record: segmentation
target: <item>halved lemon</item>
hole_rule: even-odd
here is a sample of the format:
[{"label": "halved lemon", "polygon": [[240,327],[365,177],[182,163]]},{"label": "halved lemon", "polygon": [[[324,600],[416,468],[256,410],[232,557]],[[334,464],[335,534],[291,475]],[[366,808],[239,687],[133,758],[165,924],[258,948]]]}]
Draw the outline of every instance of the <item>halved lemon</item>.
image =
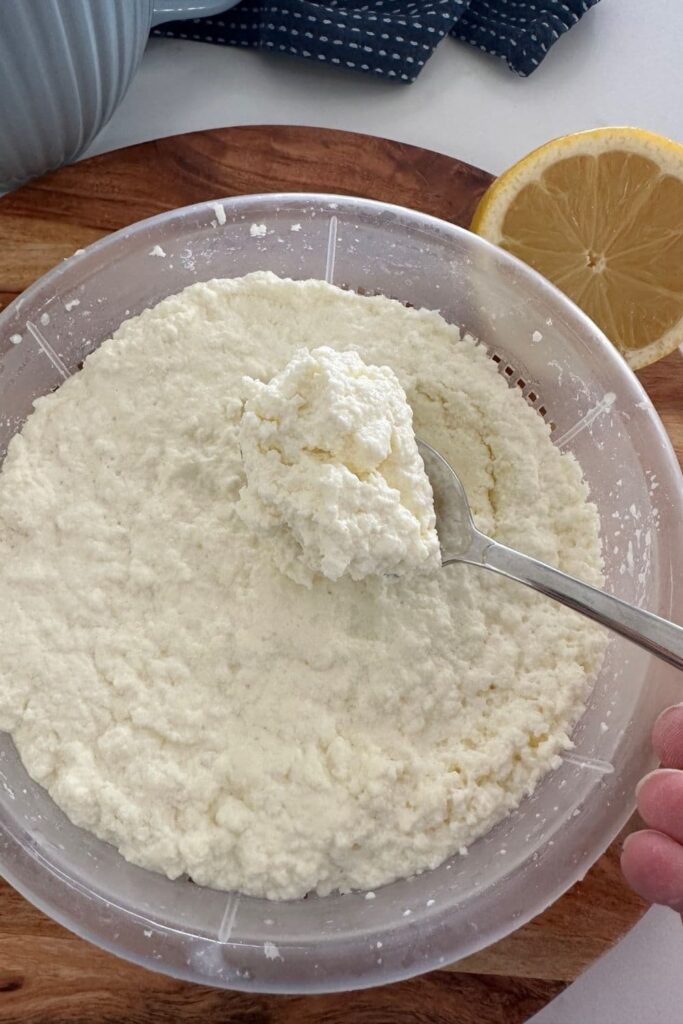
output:
[{"label": "halved lemon", "polygon": [[683,342],[683,145],[642,129],[613,127],[582,132],[558,138],[531,152],[497,179],[482,197],[470,229],[520,257],[557,285],[597,323],[635,370],[668,354]]}]

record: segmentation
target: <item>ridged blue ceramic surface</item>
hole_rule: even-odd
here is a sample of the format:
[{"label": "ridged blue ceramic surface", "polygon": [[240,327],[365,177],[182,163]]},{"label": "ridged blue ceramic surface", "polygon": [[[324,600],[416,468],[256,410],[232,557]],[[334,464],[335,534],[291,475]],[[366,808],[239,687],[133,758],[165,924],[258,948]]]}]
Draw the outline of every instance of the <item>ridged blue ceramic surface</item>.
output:
[{"label": "ridged blue ceramic surface", "polygon": [[0,190],[8,190],[35,176],[78,157],[113,114],[139,65],[152,25],[168,19],[208,14],[231,7],[237,0],[209,3],[198,0],[160,0],[155,5],[154,0],[0,0]]}]

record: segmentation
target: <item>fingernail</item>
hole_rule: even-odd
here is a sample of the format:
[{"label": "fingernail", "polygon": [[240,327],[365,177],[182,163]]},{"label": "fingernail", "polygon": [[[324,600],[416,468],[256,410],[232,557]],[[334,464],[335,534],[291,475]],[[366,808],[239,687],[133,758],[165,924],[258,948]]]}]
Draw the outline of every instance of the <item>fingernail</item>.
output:
[{"label": "fingernail", "polygon": [[673,712],[683,710],[683,702],[681,702],[670,706],[664,709],[657,717],[656,722],[657,723],[663,720],[667,717]]},{"label": "fingernail", "polygon": [[635,796],[637,801],[640,792],[642,788],[645,783],[654,773],[655,770],[648,773],[640,779],[636,785],[635,790]]},{"label": "fingernail", "polygon": [[658,768],[651,771],[639,780],[635,788],[635,795],[637,799],[644,784],[653,776],[675,775],[679,777],[683,777],[683,772],[677,769],[665,768]]},{"label": "fingernail", "polygon": [[622,852],[625,851],[628,845],[634,837],[636,833],[629,833],[624,840],[622,846]]}]

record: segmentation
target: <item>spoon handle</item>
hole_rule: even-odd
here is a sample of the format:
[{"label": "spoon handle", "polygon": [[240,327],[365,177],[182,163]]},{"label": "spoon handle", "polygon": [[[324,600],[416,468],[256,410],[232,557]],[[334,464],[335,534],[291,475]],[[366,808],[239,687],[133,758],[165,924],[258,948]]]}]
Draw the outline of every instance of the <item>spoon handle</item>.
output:
[{"label": "spoon handle", "polygon": [[482,544],[477,560],[479,564],[498,573],[516,580],[578,611],[627,638],[677,668],[683,670],[683,627],[649,612],[642,610],[528,556],[488,539],[488,543]]}]

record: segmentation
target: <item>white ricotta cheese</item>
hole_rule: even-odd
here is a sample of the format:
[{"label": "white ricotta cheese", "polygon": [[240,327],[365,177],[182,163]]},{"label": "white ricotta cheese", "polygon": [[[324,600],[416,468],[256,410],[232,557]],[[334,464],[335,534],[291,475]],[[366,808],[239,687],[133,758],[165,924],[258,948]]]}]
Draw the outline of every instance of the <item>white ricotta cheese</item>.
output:
[{"label": "white ricotta cheese", "polygon": [[226,224],[226,212],[222,203],[216,201],[209,204],[214,211],[218,226],[222,226]]},{"label": "white ricotta cheese", "polygon": [[389,367],[367,366],[355,351],[338,352],[327,346],[312,350],[301,349],[268,384],[245,377],[246,402],[239,435],[247,482],[241,493],[237,511],[248,526],[271,539],[276,564],[295,580],[310,587],[317,574],[336,581],[346,572],[354,581],[370,576],[440,568],[440,548],[436,531],[432,491],[416,442],[412,424],[412,412],[397,377]]},{"label": "white ricotta cheese", "polygon": [[461,475],[481,529],[594,584],[601,580],[598,520],[575,460],[552,446],[547,427],[515,388],[510,390],[484,352],[434,313],[406,308],[383,297],[362,297],[317,281],[291,282],[258,272],[241,279],[198,283],[123,324],[56,393],[36,400],[35,410],[10,446],[0,476],[0,727],[10,730],[27,770],[76,823],[116,846],[129,861],[174,877],[186,872],[198,883],[273,898],[297,898],[310,890],[369,889],[435,865],[485,832],[519,803],[570,744],[569,733],[580,714],[605,643],[602,630],[565,608],[514,583],[465,565],[399,577],[318,579],[307,589],[274,568],[269,542],[246,526],[236,509],[245,480],[239,445],[242,377],[269,381],[302,346],[354,350],[369,364],[392,366],[412,408],[416,433],[443,453]]}]

